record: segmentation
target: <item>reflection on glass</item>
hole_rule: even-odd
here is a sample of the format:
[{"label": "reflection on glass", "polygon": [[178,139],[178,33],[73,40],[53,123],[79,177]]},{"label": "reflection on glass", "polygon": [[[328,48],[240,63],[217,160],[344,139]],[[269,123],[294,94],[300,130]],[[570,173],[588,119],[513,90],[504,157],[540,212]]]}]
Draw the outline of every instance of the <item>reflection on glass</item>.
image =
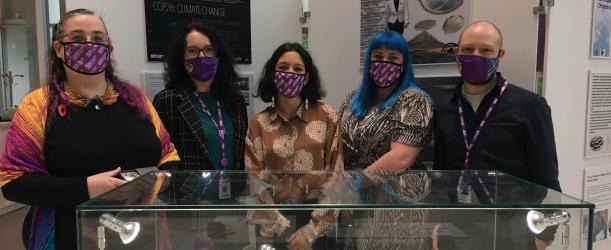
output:
[{"label": "reflection on glass", "polygon": [[[500,172],[490,171],[418,171],[414,170],[401,172],[376,172],[344,171],[337,173],[320,171],[300,172],[275,172],[271,171],[255,176],[243,171],[225,171],[224,175],[231,186],[231,199],[218,199],[218,187],[221,176],[220,171],[166,171],[149,173],[121,187],[82,204],[83,207],[96,206],[136,207],[138,208],[158,205],[163,206],[242,206],[246,205],[264,207],[279,205],[287,206],[303,204],[305,201],[322,195],[325,199],[308,205],[312,207],[333,207],[339,205],[370,205],[374,207],[403,207],[462,206],[470,207],[487,203],[491,207],[505,206],[531,208],[536,205],[578,204],[591,205],[577,199],[546,188]],[[462,203],[456,200],[457,186],[462,175],[480,176],[482,180],[474,189],[473,199],[471,203]],[[288,175],[305,177],[303,183],[293,183],[302,187],[302,192],[299,196],[283,191],[291,182],[282,182]],[[274,197],[273,201],[264,203],[258,199],[265,191]],[[495,199],[493,203],[485,202],[488,198],[485,192],[479,191],[484,187],[488,190],[488,194]],[[157,190],[154,197],[151,197],[151,190]],[[290,197],[300,198],[295,200]]]}]

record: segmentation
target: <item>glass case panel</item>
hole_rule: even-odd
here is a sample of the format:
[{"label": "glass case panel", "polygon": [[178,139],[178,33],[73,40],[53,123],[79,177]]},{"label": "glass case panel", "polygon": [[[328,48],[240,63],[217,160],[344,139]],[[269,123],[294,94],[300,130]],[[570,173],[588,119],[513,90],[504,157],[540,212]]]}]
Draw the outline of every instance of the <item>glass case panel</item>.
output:
[{"label": "glass case panel", "polygon": [[480,171],[324,172],[260,172],[255,175],[244,172],[196,171],[156,171],[137,178],[115,189],[78,206],[77,215],[80,249],[288,249],[292,236],[298,232],[314,242],[313,249],[535,249],[535,237],[553,243],[548,249],[591,249],[590,233],[593,205],[583,201],[500,172]]}]

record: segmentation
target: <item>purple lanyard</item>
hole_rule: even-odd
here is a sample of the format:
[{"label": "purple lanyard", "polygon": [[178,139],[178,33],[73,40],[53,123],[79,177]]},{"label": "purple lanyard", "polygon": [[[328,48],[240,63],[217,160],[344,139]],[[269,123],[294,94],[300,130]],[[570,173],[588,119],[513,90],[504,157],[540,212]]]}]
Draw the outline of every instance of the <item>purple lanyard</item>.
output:
[{"label": "purple lanyard", "polygon": [[218,115],[218,121],[214,119],[211,113],[205,104],[202,97],[195,92],[193,94],[197,97],[202,107],[202,111],[207,115],[218,130],[219,137],[220,141],[221,151],[221,158],[220,163],[224,171],[228,164],[228,161],[225,152],[225,130],[222,119],[222,116],[219,99],[216,100]]},{"label": "purple lanyard", "polygon": [[[458,108],[462,133],[466,150],[466,154],[464,162],[464,167],[459,178],[459,183],[457,189],[458,192],[461,192],[460,188],[462,184],[465,171],[469,169],[470,165],[470,152],[474,145],[480,134],[482,129],[489,118],[492,112],[495,108],[501,96],[505,91],[509,83],[505,81],[501,88],[499,95],[496,96],[488,109],[486,113],[475,132],[475,133],[469,144],[467,129],[465,124],[464,111],[463,111],[461,98],[458,98]],[[478,181],[491,202],[494,202],[488,190],[485,186],[483,181],[476,171],[474,173],[477,177]]]}]

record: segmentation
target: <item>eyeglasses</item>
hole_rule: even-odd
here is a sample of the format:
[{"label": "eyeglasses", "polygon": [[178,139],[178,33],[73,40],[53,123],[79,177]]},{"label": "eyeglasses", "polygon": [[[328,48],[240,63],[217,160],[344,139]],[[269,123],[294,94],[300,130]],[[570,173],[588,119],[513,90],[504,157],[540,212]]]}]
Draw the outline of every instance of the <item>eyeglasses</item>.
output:
[{"label": "eyeglasses", "polygon": [[202,52],[205,57],[216,57],[217,52],[215,48],[212,46],[207,46],[203,48],[193,47],[194,46],[185,48],[185,57],[188,59],[197,58]]},{"label": "eyeglasses", "polygon": [[74,32],[67,34],[60,37],[59,38],[60,41],[65,43],[72,42],[90,42],[108,45],[110,41],[110,37],[107,35],[103,33],[99,32],[95,32],[91,34],[87,35],[85,33],[81,32]]}]

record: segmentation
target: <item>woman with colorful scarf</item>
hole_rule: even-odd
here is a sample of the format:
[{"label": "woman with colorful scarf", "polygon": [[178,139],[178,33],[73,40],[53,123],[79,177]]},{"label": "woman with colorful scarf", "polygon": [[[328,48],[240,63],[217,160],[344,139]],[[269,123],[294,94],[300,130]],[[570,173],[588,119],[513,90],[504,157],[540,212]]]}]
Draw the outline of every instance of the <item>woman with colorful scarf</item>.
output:
[{"label": "woman with colorful scarf", "polygon": [[74,206],[125,183],[116,176],[122,170],[153,166],[160,166],[180,159],[152,104],[137,88],[121,80],[115,75],[110,58],[113,48],[103,20],[90,10],[78,9],[66,13],[54,29],[52,47],[50,51],[49,76],[47,85],[28,94],[19,105],[7,135],[4,153],[0,162],[0,185],[5,198],[32,206],[24,223],[24,241],[28,249],[77,249],[75,212]]}]

